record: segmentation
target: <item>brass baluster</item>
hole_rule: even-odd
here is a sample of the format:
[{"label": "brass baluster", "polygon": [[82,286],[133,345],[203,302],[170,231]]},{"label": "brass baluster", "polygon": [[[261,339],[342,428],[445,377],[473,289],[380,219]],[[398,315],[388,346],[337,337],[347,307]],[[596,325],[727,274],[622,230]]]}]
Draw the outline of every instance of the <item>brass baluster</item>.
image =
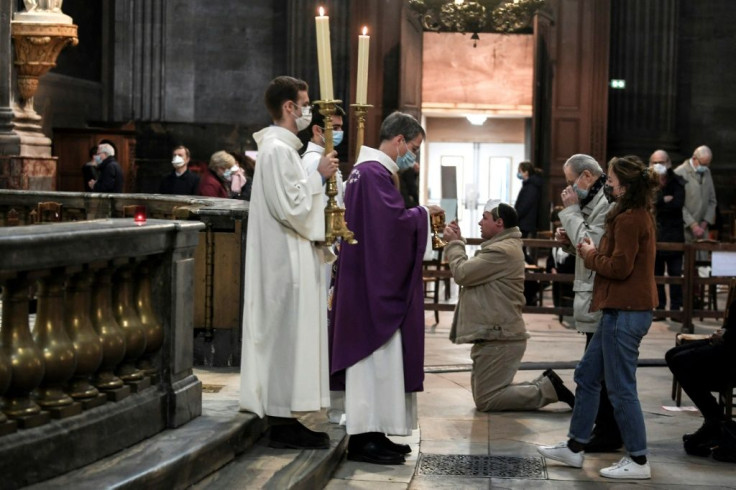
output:
[{"label": "brass baluster", "polygon": [[31,392],[40,385],[44,375],[44,363],[43,354],[33,340],[28,323],[29,307],[29,288],[30,282],[25,274],[4,281],[3,290],[2,326],[0,326],[0,348],[10,360],[12,369],[10,385],[5,395],[5,402],[3,406],[3,412],[12,419],[16,419],[22,427],[29,428],[49,422],[48,412],[42,412],[41,407],[30,398]]},{"label": "brass baluster", "polygon": [[120,268],[115,275],[116,286],[114,290],[113,311],[115,319],[125,335],[126,351],[123,362],[118,368],[117,374],[127,385],[136,382],[143,380],[143,372],[136,368],[135,363],[144,353],[146,346],[145,332],[135,309],[135,304],[133,286],[133,270],[131,265],[125,265]]},{"label": "brass baluster", "polygon": [[146,375],[153,376],[157,375],[157,370],[152,361],[152,357],[159,351],[163,343],[163,326],[154,313],[152,305],[151,275],[151,270],[150,263],[144,262],[138,268],[136,272],[136,308],[140,321],[145,332],[146,346],[144,354],[137,366],[143,370]]},{"label": "brass baluster", "polygon": [[63,322],[63,310],[65,277],[62,270],[54,269],[50,274],[38,281],[38,311],[32,337],[43,353],[45,368],[44,376],[41,384],[34,393],[38,404],[44,409],[48,410],[56,417],[67,417],[81,412],[81,405],[75,404],[72,398],[63,391],[63,386],[73,376],[76,366],[76,360],[74,346],[66,332]]},{"label": "brass baluster", "polygon": [[3,406],[2,397],[10,385],[12,373],[12,366],[10,360],[1,347],[0,349],[0,436],[15,431],[15,422],[9,421],[6,415],[1,410]]},{"label": "brass baluster", "polygon": [[125,336],[114,317],[111,304],[112,287],[111,280],[113,269],[107,268],[98,271],[93,287],[91,310],[92,324],[102,344],[103,358],[99,369],[92,382],[100,391],[111,392],[116,391],[122,388],[124,384],[122,380],[115,375],[113,371],[124,358],[126,349]]},{"label": "brass baluster", "polygon": [[64,317],[64,325],[67,333],[73,343],[77,361],[76,369],[69,385],[68,392],[74,399],[82,402],[85,410],[105,402],[104,395],[99,403],[90,404],[90,401],[98,399],[100,395],[99,391],[90,382],[91,377],[101,365],[103,358],[103,346],[100,338],[93,328],[90,314],[92,274],[88,271],[71,276],[67,289],[66,306]]}]

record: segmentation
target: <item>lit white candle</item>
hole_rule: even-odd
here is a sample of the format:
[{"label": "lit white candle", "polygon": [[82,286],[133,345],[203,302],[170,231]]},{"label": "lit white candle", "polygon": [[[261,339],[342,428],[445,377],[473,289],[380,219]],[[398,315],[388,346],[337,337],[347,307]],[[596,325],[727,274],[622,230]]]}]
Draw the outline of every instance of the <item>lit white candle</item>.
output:
[{"label": "lit white candle", "polygon": [[321,94],[321,99],[326,101],[334,99],[333,94],[331,56],[329,22],[329,17],[324,15],[324,7],[319,7],[319,16],[315,17],[316,25],[316,32],[318,63]]},{"label": "lit white candle", "polygon": [[363,26],[362,35],[359,35],[358,52],[357,78],[356,97],[356,104],[365,105],[367,104],[367,88],[368,78],[369,56],[369,48],[370,36],[367,35],[367,27]]}]

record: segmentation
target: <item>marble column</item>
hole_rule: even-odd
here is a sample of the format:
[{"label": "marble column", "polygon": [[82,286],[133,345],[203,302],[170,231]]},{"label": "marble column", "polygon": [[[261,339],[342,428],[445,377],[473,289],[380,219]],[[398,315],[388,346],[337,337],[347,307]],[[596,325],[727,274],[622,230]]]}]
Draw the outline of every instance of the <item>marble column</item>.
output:
[{"label": "marble column", "polygon": [[[18,155],[20,151],[20,138],[13,130],[13,111],[11,107],[12,101],[13,61],[10,25],[15,3],[13,0],[0,0],[0,155]],[[3,187],[1,181],[0,187]]]},{"label": "marble column", "polygon": [[609,155],[632,153],[647,157],[657,148],[673,151],[678,149],[676,130],[678,52],[677,48],[679,0],[652,0],[645,2],[637,0],[619,0],[612,3],[610,79],[625,79],[626,89],[609,89]]},{"label": "marble column", "polygon": [[[56,160],[51,154],[51,140],[42,131],[42,117],[34,110],[34,98],[39,82],[39,78],[55,65],[59,53],[67,44],[77,45],[77,27],[69,16],[62,13],[60,9],[61,1],[47,2],[30,11],[14,12],[12,0],[0,0],[0,101],[0,187],[21,190],[56,190]],[[11,40],[15,49],[11,50]]]}]

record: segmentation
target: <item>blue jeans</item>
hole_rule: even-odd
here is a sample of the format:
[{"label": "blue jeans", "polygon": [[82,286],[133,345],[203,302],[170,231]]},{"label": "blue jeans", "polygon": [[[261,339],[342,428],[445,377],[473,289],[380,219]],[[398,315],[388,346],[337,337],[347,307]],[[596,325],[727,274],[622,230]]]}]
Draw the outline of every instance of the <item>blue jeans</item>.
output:
[{"label": "blue jeans", "polygon": [[601,381],[605,378],[608,394],[614,410],[614,415],[621,432],[623,443],[631,456],[647,455],[645,425],[637,392],[636,373],[640,342],[651,326],[652,318],[652,311],[632,311],[605,309],[599,326],[575,371],[574,379],[577,385],[574,408],[568,436],[576,441],[584,444],[590,441],[600,399]]}]

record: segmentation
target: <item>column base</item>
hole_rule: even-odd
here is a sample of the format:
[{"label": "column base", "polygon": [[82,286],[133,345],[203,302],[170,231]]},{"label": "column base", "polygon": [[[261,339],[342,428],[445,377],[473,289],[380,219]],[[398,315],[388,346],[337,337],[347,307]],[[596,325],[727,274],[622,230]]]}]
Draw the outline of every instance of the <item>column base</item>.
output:
[{"label": "column base", "polygon": [[55,191],[57,186],[57,157],[51,157],[0,156],[0,188],[15,190],[24,190]]}]

